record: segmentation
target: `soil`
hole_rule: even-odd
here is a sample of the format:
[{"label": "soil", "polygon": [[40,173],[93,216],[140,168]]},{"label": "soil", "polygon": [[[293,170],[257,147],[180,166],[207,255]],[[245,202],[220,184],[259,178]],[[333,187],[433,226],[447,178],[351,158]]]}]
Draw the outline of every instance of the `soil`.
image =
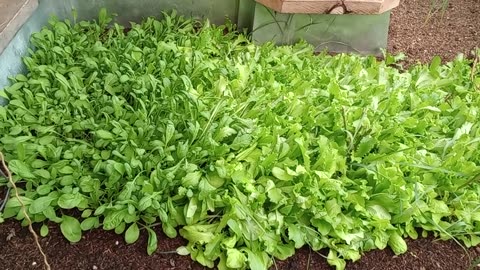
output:
[{"label": "soil", "polygon": [[[438,10],[438,8],[444,0],[401,0],[400,6],[392,10],[388,47],[388,51],[394,54],[402,52],[407,56],[406,64],[410,65],[417,62],[427,63],[435,56],[439,56],[445,61],[453,60],[459,53],[463,53],[467,58],[475,47],[480,48],[480,0],[450,0],[447,7],[444,11],[440,10],[429,16],[432,10]],[[432,2],[437,4],[432,9]]]},{"label": "soil", "polygon": [[[40,243],[48,258],[50,264],[54,270],[122,269],[141,270],[172,270],[189,269],[194,270],[207,269],[185,256],[181,256],[174,253],[177,247],[186,244],[185,240],[180,238],[170,239],[163,234],[160,228],[156,229],[158,240],[158,250],[151,256],[146,255],[147,235],[144,230],[138,241],[131,245],[126,245],[122,235],[117,235],[112,231],[94,230],[85,233],[80,242],[72,244],[65,240],[56,224],[50,224],[49,233],[45,238],[40,238]],[[467,253],[461,246],[452,241],[440,241],[429,237],[415,240],[407,240],[409,251],[405,254],[396,257],[390,249],[372,251],[364,254],[359,261],[347,263],[347,269],[356,270],[401,270],[405,269],[424,270],[456,270],[479,269],[474,266],[470,268],[474,259],[480,258],[480,248],[470,248]],[[34,243],[32,236],[26,228],[22,228],[18,222],[8,221],[0,225],[0,265],[3,270],[43,269],[43,260]],[[290,270],[332,270],[325,260],[326,250],[316,252],[306,248],[302,248],[292,257],[285,261],[277,261],[271,269]],[[40,229],[35,225],[37,233]]]},{"label": "soil", "polygon": [[[389,50],[392,53],[404,52],[407,56],[406,65],[418,62],[426,63],[437,54],[447,61],[451,60],[459,53],[469,54],[474,47],[480,47],[480,0],[451,0],[444,13],[437,12],[426,22],[433,1],[423,0],[402,0],[400,6],[392,11],[392,22],[390,27]],[[84,233],[83,240],[75,244],[68,243],[61,234],[58,225],[50,224],[48,237],[39,239],[53,269],[67,269],[71,270],[82,269],[139,269],[206,269],[186,256],[180,256],[173,253],[177,247],[186,244],[182,238],[169,239],[157,227],[158,243],[158,251],[149,257],[146,253],[147,240],[146,232],[142,232],[140,239],[135,244],[126,245],[122,236],[109,231],[96,230]],[[409,249],[406,254],[395,256],[390,249],[372,251],[364,254],[359,261],[347,263],[347,269],[358,270],[398,270],[403,269],[426,270],[455,270],[480,269],[474,262],[480,257],[480,247],[466,250],[453,241],[440,241],[429,237],[420,239],[407,241]],[[8,221],[0,225],[0,268],[5,270],[36,269],[43,269],[43,261],[28,230],[14,221]],[[285,261],[276,261],[272,269],[294,270],[299,269],[334,269],[327,264],[325,257],[327,251],[315,252],[307,248],[302,248],[292,257]],[[35,227],[38,233],[39,228]]]}]

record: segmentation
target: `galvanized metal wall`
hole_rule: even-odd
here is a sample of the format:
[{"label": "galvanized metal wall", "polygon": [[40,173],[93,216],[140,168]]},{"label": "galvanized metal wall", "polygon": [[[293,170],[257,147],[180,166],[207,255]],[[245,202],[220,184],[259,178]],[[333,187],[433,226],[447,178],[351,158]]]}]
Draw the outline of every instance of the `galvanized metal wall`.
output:
[{"label": "galvanized metal wall", "polygon": [[292,14],[278,13],[262,5],[258,4],[255,11],[255,16],[252,37],[255,42],[262,43],[272,41],[278,44],[293,44],[303,39],[314,46],[316,51],[322,51],[326,49],[331,52],[356,52],[362,54],[382,55],[381,49],[387,47],[388,30],[390,18],[390,11],[381,14],[367,15],[353,15],[349,14],[341,15],[319,14]]}]

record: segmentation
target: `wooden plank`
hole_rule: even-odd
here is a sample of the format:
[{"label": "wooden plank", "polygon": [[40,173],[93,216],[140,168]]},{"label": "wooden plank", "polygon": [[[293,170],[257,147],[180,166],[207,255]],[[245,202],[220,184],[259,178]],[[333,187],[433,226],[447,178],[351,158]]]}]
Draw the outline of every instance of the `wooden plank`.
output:
[{"label": "wooden plank", "polygon": [[0,0],[0,54],[22,26],[38,6],[38,0]]},{"label": "wooden plank", "polygon": [[[335,6],[342,6],[342,0],[255,0],[258,2],[276,11],[284,13],[298,13],[321,14],[329,13]],[[346,8],[346,13],[355,14],[379,14],[394,8],[399,5],[399,0],[344,0],[343,3]],[[338,8],[334,10],[338,12]]]},{"label": "wooden plank", "polygon": [[255,0],[258,2],[276,11],[280,12],[282,11],[283,1],[281,0]]},{"label": "wooden plank", "polygon": [[400,5],[400,0],[392,0],[390,1],[384,1],[381,6],[380,11],[382,13],[386,11],[390,10]]},{"label": "wooden plank", "polygon": [[[334,1],[336,0],[279,0],[282,2],[315,2],[319,3],[324,2],[333,2],[339,3],[343,2],[340,0]],[[386,0],[344,0],[345,5],[346,4],[354,2],[367,3],[381,3],[385,1]]]}]

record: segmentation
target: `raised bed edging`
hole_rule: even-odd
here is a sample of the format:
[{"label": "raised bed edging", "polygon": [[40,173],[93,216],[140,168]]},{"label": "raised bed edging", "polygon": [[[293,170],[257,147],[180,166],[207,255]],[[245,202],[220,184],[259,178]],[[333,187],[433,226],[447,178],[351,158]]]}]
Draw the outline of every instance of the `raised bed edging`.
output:
[{"label": "raised bed edging", "polygon": [[304,40],[313,45],[316,52],[327,50],[328,52],[341,53],[348,52],[381,56],[382,50],[387,48],[388,33],[390,18],[390,11],[379,14],[366,15],[350,14],[335,15],[333,14],[302,14],[280,13],[261,4],[257,3],[254,20],[252,36],[253,41],[259,44],[267,42],[273,42],[279,45],[289,45],[294,44],[301,40]]},{"label": "raised bed edging", "polygon": [[398,6],[400,1],[401,0],[255,0],[258,2],[275,11],[283,13],[294,13],[317,14],[329,14],[338,7],[342,7],[344,9],[344,13],[359,14],[380,14],[390,10]]},{"label": "raised bed edging", "polygon": [[24,0],[20,1],[4,0],[0,0],[0,53],[2,53],[5,48],[13,38],[17,32],[28,19],[38,6],[38,0]]}]

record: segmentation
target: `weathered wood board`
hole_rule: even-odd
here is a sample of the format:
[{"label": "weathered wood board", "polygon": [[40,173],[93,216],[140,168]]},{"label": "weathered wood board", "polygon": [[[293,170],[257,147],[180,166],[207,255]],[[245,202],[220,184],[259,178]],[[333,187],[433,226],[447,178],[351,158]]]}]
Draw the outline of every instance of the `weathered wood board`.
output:
[{"label": "weathered wood board", "polygon": [[399,5],[400,0],[255,0],[258,2],[278,12],[285,13],[323,14],[380,14],[392,9]]},{"label": "weathered wood board", "polygon": [[36,0],[0,0],[0,53],[1,53],[21,27],[27,20],[37,7],[39,2]]}]

